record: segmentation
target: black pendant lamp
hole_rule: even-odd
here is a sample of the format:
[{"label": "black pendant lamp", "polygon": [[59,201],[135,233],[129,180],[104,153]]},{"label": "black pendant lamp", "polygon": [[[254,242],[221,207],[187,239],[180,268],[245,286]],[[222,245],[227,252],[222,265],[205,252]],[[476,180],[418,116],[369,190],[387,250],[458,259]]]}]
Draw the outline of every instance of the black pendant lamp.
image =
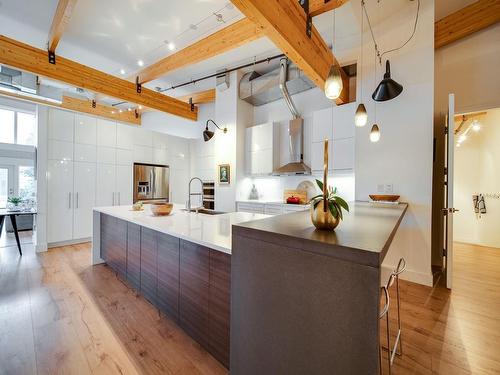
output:
[{"label": "black pendant lamp", "polygon": [[205,142],[209,141],[214,135],[214,132],[209,130],[208,126],[209,122],[212,122],[216,127],[218,129],[223,131],[223,133],[227,133],[227,127],[221,128],[212,120],[210,118],[206,123],[206,127],[204,131],[203,132],[203,137]]},{"label": "black pendant lamp", "polygon": [[399,95],[403,90],[403,86],[398,83],[391,78],[390,69],[390,65],[389,60],[386,60],[386,71],[383,79],[380,83],[375,90],[372,95],[373,100],[378,101],[387,101],[393,99]]}]

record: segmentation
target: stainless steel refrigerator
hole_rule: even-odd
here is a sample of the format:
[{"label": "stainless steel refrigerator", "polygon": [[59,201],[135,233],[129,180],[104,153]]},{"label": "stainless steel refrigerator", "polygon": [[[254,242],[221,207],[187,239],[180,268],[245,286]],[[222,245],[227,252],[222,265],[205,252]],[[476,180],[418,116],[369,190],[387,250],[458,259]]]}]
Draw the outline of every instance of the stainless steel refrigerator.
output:
[{"label": "stainless steel refrigerator", "polygon": [[142,201],[165,201],[169,201],[169,166],[165,165],[159,165],[139,163],[134,163],[134,191],[133,202]]}]

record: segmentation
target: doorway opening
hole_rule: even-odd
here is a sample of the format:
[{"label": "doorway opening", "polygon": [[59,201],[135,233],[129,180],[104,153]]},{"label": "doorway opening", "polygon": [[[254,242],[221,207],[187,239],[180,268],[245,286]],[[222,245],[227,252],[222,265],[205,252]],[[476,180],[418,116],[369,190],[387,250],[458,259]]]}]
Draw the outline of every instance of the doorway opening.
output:
[{"label": "doorway opening", "polygon": [[453,223],[454,241],[457,246],[469,245],[471,252],[478,246],[485,247],[498,250],[498,256],[500,261],[500,175],[498,171],[500,164],[500,107],[483,111],[456,115],[454,133],[455,137],[454,154],[454,206],[457,210]]}]

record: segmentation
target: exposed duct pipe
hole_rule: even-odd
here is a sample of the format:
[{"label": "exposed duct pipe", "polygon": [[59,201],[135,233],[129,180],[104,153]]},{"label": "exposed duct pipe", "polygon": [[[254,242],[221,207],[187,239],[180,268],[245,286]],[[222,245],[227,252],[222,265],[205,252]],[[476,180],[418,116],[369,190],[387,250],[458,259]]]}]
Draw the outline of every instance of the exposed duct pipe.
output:
[{"label": "exposed duct pipe", "polygon": [[279,88],[289,109],[291,112],[294,119],[298,118],[300,116],[291,98],[286,84],[287,80],[288,66],[288,59],[283,57],[280,61]]}]

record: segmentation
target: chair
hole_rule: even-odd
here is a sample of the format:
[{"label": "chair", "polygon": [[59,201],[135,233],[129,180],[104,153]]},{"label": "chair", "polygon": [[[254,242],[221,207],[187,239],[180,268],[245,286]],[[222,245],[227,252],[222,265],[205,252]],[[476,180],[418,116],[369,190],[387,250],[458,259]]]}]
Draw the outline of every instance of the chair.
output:
[{"label": "chair", "polygon": [[[397,268],[390,274],[389,279],[386,285],[381,287],[385,298],[385,305],[379,315],[379,319],[386,318],[387,347],[381,346],[379,351],[380,361],[380,372],[382,375],[382,350],[386,350],[388,353],[388,363],[389,375],[391,374],[391,369],[396,355],[401,356],[403,352],[402,349],[402,343],[401,334],[402,330],[401,325],[400,302],[400,296],[399,275],[405,271],[406,265],[404,258],[401,258],[398,263]],[[397,315],[397,320],[398,330],[395,342],[393,346],[391,346],[390,337],[389,311],[390,301],[389,290],[394,284],[396,282],[396,293]],[[398,350],[398,345],[399,347],[399,353]]]}]

